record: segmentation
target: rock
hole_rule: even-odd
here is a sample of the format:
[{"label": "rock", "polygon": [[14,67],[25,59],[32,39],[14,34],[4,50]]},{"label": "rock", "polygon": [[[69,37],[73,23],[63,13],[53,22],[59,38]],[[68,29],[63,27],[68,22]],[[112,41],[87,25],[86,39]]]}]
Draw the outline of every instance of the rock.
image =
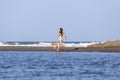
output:
[{"label": "rock", "polygon": [[116,48],[120,47],[120,40],[115,40],[117,41],[108,41],[103,43],[99,43],[87,46],[89,47],[87,48]]}]

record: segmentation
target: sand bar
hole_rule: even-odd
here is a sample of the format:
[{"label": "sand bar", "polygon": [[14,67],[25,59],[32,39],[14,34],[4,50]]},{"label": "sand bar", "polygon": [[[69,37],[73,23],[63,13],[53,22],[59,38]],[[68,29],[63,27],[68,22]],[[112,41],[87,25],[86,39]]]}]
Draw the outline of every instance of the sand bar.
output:
[{"label": "sand bar", "polygon": [[[46,51],[55,52],[56,50],[52,47],[39,47],[25,46],[0,46],[0,51]],[[89,48],[79,47],[68,47],[65,49],[60,49],[60,52],[120,52],[120,48],[95,48],[87,47]]]}]

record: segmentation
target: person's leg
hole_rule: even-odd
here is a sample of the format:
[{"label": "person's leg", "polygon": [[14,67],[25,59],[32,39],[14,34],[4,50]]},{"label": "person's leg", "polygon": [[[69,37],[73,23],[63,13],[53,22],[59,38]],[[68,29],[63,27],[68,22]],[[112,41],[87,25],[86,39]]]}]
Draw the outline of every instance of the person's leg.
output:
[{"label": "person's leg", "polygon": [[65,49],[66,47],[63,42],[62,45]]},{"label": "person's leg", "polygon": [[62,40],[58,42],[58,46],[57,51],[59,51],[61,46],[63,45]]},{"label": "person's leg", "polygon": [[59,51],[60,47],[60,42],[58,42],[57,45],[57,51]]},{"label": "person's leg", "polygon": [[62,44],[61,42],[62,50],[64,51],[66,47],[63,42]]}]

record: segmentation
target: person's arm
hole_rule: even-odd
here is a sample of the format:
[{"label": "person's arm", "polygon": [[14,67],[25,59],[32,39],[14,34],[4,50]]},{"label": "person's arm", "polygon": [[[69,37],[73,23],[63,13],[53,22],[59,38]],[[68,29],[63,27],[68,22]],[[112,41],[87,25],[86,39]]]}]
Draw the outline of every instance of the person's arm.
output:
[{"label": "person's arm", "polygon": [[67,39],[67,37],[65,33],[64,32],[64,37],[66,41]]},{"label": "person's arm", "polygon": [[58,33],[58,38],[60,35],[60,33]]}]

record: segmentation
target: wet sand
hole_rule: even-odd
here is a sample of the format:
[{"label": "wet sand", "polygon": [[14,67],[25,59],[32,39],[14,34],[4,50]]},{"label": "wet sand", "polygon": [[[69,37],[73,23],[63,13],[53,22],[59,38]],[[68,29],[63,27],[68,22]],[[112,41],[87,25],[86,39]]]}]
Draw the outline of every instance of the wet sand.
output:
[{"label": "wet sand", "polygon": [[[40,47],[26,46],[0,46],[0,51],[46,51],[55,52],[56,50],[52,47]],[[61,47],[60,52],[120,52],[120,47],[116,48],[89,48],[91,47],[86,48],[82,47],[84,48],[78,47],[67,47],[66,49],[62,49]]]}]

